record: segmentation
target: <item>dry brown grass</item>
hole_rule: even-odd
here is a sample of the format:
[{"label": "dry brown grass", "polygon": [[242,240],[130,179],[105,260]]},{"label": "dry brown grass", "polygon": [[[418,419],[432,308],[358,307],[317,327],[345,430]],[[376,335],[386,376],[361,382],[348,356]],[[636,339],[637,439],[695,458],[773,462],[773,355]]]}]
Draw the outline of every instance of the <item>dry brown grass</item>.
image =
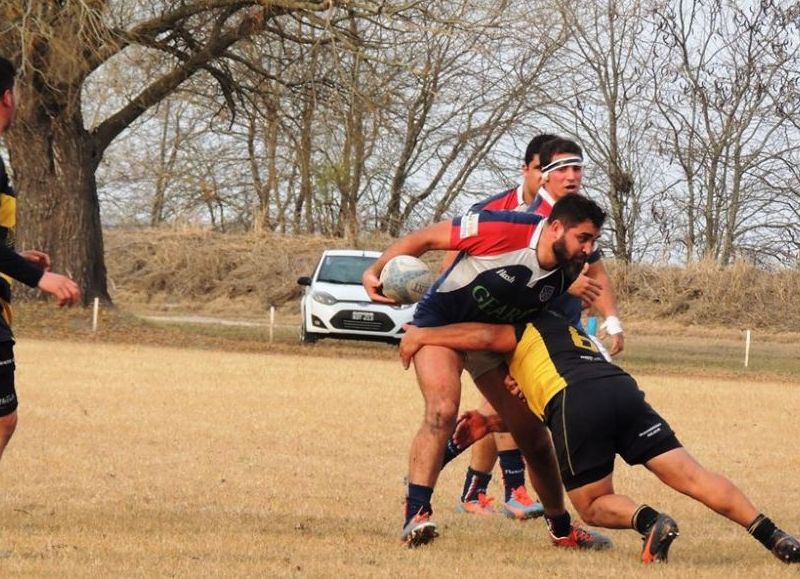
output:
[{"label": "dry brown grass", "polygon": [[[283,317],[296,319],[301,288],[295,283],[298,276],[311,274],[323,249],[353,247],[347,241],[313,236],[286,236],[275,234],[221,234],[201,229],[113,229],[106,232],[106,252],[109,275],[116,302],[135,309],[235,315],[263,315],[270,305],[275,305]],[[609,260],[608,267],[612,274],[625,321],[648,326],[655,332],[663,322],[683,327],[750,328],[768,332],[797,332],[800,327],[800,305],[797,289],[800,285],[800,271],[787,269],[765,273],[742,263],[726,268],[702,261],[685,268],[632,265],[624,267]],[[358,248],[381,250],[390,244],[391,238],[378,236],[359,241]],[[428,261],[437,268],[442,254],[427,256]]]},{"label": "dry brown grass", "polygon": [[[429,548],[409,552],[397,543],[407,447],[421,412],[421,400],[411,375],[392,360],[245,353],[28,339],[18,344],[21,426],[0,468],[4,518],[0,533],[0,573],[6,576],[165,576],[428,577],[499,576],[614,577],[635,575],[717,577],[796,576],[796,569],[784,568],[736,526],[662,487],[644,471],[620,467],[618,488],[666,510],[681,523],[682,535],[674,545],[670,567],[644,570],[636,562],[640,541],[630,532],[611,532],[617,546],[612,552],[589,554],[568,553],[548,547],[542,522],[518,524],[499,518],[475,520],[452,512],[462,481],[465,456],[443,474],[434,501],[443,536]],[[740,381],[687,378],[648,377],[640,381],[654,404],[669,418],[688,447],[705,463],[730,475],[786,529],[800,533],[800,499],[796,478],[800,465],[793,443],[800,435],[795,413],[800,404],[800,383],[760,383],[757,388]],[[474,404],[475,392],[465,387],[466,404]]]},{"label": "dry brown grass", "polygon": [[[388,237],[370,237],[353,244],[344,240],[312,236],[288,236],[270,233],[256,234],[221,234],[203,229],[165,229],[116,229],[106,232],[106,250],[109,279],[115,301],[127,305],[146,304],[150,310],[183,311],[236,314],[263,313],[271,304],[296,315],[302,288],[295,283],[298,277],[312,274],[323,250],[338,248],[355,248],[369,250],[383,250],[392,242]],[[440,258],[435,254],[428,257],[433,261]]]},{"label": "dry brown grass", "polygon": [[697,262],[685,267],[658,267],[638,265],[625,265],[611,261],[609,267],[617,294],[626,316],[635,320],[657,322],[666,321],[671,324],[744,329],[751,328],[775,332],[797,332],[800,327],[800,303],[798,289],[800,285],[800,271],[787,269],[765,272],[740,262],[728,267],[722,267],[712,262]]}]

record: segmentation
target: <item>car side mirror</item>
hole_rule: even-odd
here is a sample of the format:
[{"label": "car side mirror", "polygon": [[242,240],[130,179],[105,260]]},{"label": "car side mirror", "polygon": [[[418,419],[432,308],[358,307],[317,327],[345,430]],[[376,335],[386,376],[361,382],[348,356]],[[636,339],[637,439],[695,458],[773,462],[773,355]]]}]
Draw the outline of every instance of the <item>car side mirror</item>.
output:
[{"label": "car side mirror", "polygon": [[297,279],[297,283],[302,286],[310,286],[312,282],[311,278],[307,276],[302,276]]}]

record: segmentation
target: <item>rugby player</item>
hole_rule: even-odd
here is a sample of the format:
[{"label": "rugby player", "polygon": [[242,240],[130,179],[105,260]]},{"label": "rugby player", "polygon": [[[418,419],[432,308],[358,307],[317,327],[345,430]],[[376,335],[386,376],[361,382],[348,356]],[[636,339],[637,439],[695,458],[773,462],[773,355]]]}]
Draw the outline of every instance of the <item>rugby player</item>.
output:
[{"label": "rugby player", "polygon": [[[593,340],[562,317],[552,312],[543,312],[527,323],[510,325],[463,323],[432,328],[408,326],[400,346],[400,357],[405,368],[424,348],[441,347],[462,351],[490,350],[509,354],[509,369],[532,412],[544,421],[551,433],[558,457],[562,481],[575,508],[587,524],[614,529],[632,529],[640,533],[644,540],[641,558],[644,563],[667,560],[670,545],[679,533],[678,525],[670,516],[615,492],[613,482],[614,459],[617,453],[630,465],[642,464],[668,486],[691,497],[743,527],[784,563],[800,563],[800,543],[757,510],[746,496],[728,479],[705,468],[694,459],[680,443],[666,420],[649,405],[634,379],[602,354]],[[476,412],[470,412],[460,421],[455,437],[459,445],[466,445],[488,430],[503,429],[501,417],[490,420]]]},{"label": "rugby player", "polygon": [[[17,253],[14,248],[16,219],[16,198],[6,173],[3,161],[0,156],[0,458],[17,427],[17,411],[18,403],[14,378],[15,366],[13,350],[14,338],[11,329],[11,287],[10,282],[12,278],[57,297],[59,307],[76,303],[80,295],[78,285],[67,277],[50,272],[50,257],[45,253],[34,249]],[[12,62],[0,56],[0,137],[10,127],[16,111],[16,104],[14,87],[16,72]]]},{"label": "rugby player", "polygon": [[[386,262],[398,255],[418,255],[433,249],[461,251],[451,267],[439,278],[417,306],[413,324],[420,326],[435,326],[462,321],[501,323],[526,321],[554,297],[564,292],[579,274],[593,248],[606,214],[593,202],[580,196],[569,196],[555,204],[550,220],[530,213],[510,212],[481,212],[439,223],[400,239],[387,249],[375,263],[365,271],[362,282],[371,299],[384,303],[394,303],[380,293],[379,275]],[[459,351],[440,347],[424,347],[417,353],[415,361],[418,382],[425,401],[425,415],[410,452],[406,509],[402,538],[410,547],[425,544],[437,536],[436,525],[430,520],[432,492],[442,466],[445,445],[454,428],[460,399],[463,358]],[[504,372],[499,381],[482,387],[482,392],[507,423],[526,459],[533,467],[532,482],[541,500],[554,543],[563,547],[595,548],[609,546],[609,541],[573,525],[565,508],[555,455],[546,429],[526,408],[503,388]],[[582,296],[590,302],[594,294],[588,292]]]},{"label": "rugby player", "polygon": [[[583,153],[581,147],[573,141],[550,135],[540,135],[531,140],[525,152],[522,185],[470,207],[470,212],[485,210],[506,210],[529,211],[548,218],[556,200],[570,194],[579,194],[582,180]],[[495,460],[499,457],[505,495],[501,511],[507,516],[522,520],[542,515],[541,503],[530,498],[524,485],[524,467],[522,457],[512,437],[499,433],[486,437],[473,446],[458,511],[475,514],[493,514],[492,498],[488,496],[488,487]],[[612,340],[611,351],[614,355],[623,349],[623,332],[611,283],[599,251],[594,251],[589,257],[585,275],[580,275],[568,292],[578,293],[583,284],[598,282],[599,290],[594,306],[605,319],[605,327]],[[492,352],[472,352],[465,355],[465,368],[476,383],[480,380],[498,380],[497,374],[507,372],[504,357]],[[583,300],[568,293],[555,298],[548,307],[562,313],[575,324],[580,324]],[[462,451],[450,439],[444,457],[445,465]],[[479,411],[487,415],[495,414],[491,405],[484,401]]]}]

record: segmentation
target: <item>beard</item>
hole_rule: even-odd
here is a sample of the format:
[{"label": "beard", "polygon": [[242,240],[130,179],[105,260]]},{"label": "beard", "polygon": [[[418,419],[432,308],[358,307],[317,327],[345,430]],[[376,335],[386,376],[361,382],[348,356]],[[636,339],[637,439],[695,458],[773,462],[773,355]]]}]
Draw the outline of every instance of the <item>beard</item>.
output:
[{"label": "beard", "polygon": [[562,268],[571,279],[575,279],[580,275],[587,260],[587,257],[582,251],[576,255],[570,255],[567,249],[564,237],[553,242],[553,250],[558,266]]}]

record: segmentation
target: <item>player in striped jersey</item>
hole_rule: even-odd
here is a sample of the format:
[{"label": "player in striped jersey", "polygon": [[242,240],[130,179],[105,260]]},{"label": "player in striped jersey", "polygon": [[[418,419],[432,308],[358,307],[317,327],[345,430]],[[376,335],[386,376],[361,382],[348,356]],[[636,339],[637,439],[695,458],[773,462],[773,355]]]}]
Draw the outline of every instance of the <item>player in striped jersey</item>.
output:
[{"label": "player in striped jersey", "polygon": [[[565,196],[580,193],[582,177],[583,154],[579,145],[573,141],[549,135],[541,135],[534,138],[526,148],[523,184],[473,206],[470,211],[499,207],[527,211],[546,217],[550,215],[554,203]],[[477,514],[493,513],[492,502],[487,489],[495,461],[499,456],[505,494],[501,511],[508,516],[523,520],[541,515],[541,504],[531,499],[524,486],[524,468],[522,458],[512,437],[504,433],[482,439],[472,449],[458,511]],[[622,329],[617,316],[617,308],[610,280],[603,265],[601,253],[597,249],[589,257],[586,274],[578,279],[570,290],[579,292],[581,285],[600,288],[594,304],[607,321],[612,338],[611,351],[616,354],[623,349]],[[470,352],[465,355],[465,368],[476,383],[498,381],[507,371],[503,357],[493,352]],[[582,299],[569,294],[562,294],[551,301],[548,307],[562,313],[575,324],[580,325]],[[444,462],[448,462],[461,452],[452,441],[448,441]],[[490,416],[494,411],[488,403],[483,403],[479,411]]]},{"label": "player in striped jersey", "polygon": [[[569,196],[555,205],[549,221],[533,214],[516,212],[480,212],[437,224],[398,240],[364,274],[363,283],[372,300],[387,303],[392,302],[380,293],[379,274],[384,264],[397,254],[418,255],[430,249],[457,250],[461,252],[455,262],[435,283],[417,307],[414,323],[420,326],[437,326],[464,320],[494,323],[510,323],[527,320],[557,295],[564,292],[578,275],[594,245],[605,215],[594,202],[579,196]],[[443,348],[428,348],[420,351],[415,358],[418,379],[425,401],[425,417],[413,443],[410,455],[404,541],[412,547],[427,543],[436,536],[436,527],[430,520],[432,491],[442,465],[444,447],[454,426],[460,398],[460,376],[463,365],[461,353]],[[524,441],[521,450],[535,470],[532,480],[542,502],[557,545],[571,547],[594,548],[609,546],[608,540],[573,526],[563,504],[563,495],[551,442],[542,424],[528,418],[529,414],[522,404],[506,392],[501,381],[482,392],[511,426],[515,439]]]}]

